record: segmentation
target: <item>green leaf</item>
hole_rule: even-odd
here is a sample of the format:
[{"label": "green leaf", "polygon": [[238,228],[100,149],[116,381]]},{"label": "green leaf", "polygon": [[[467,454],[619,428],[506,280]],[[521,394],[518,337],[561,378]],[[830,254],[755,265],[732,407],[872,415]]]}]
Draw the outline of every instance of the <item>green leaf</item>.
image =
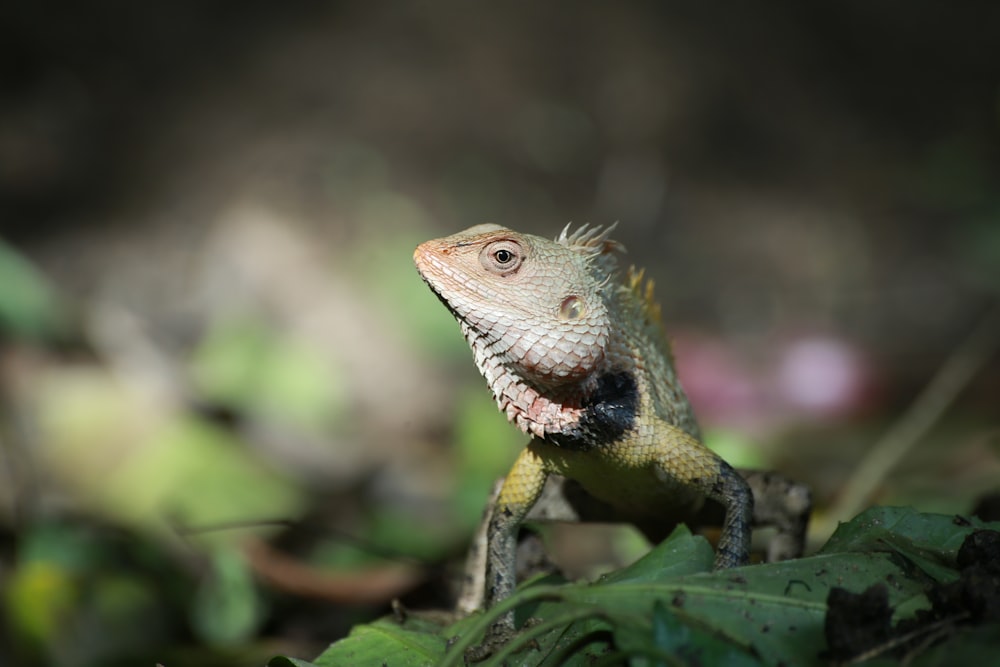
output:
[{"label": "green leaf", "polygon": [[873,507],[860,514],[848,523],[840,525],[820,553],[847,551],[864,551],[877,550],[886,536],[895,536],[910,542],[915,548],[955,554],[967,535],[975,529],[986,527],[987,524],[975,518],[963,518],[939,514],[921,513],[910,507]]},{"label": "green leaf", "polygon": [[877,507],[865,511],[849,523],[841,525],[819,553],[827,553],[840,551],[869,552],[887,551],[897,554],[932,580],[938,582],[952,581],[958,577],[953,560],[965,537],[975,529],[985,527],[985,523],[977,519],[959,519],[953,516],[917,513],[913,508]]},{"label": "green leaf", "polygon": [[[480,640],[485,629],[499,615],[512,608],[522,632],[499,654],[482,664],[489,666],[504,661],[524,666],[610,664],[651,665],[824,665],[826,601],[832,587],[844,587],[859,593],[875,583],[886,583],[896,622],[930,606],[925,593],[930,583],[956,579],[955,551],[971,530],[989,525],[901,508],[876,508],[843,525],[819,554],[798,560],[710,572],[712,553],[706,542],[681,527],[637,563],[590,583],[554,585],[555,578],[527,582],[513,596],[485,614],[475,614],[444,629],[432,624],[401,626],[387,619],[357,629],[322,655],[318,664],[389,664],[393,665],[462,664],[462,650]],[[983,664],[982,657],[997,654],[996,635],[963,629],[954,636],[969,639],[974,649],[963,649],[967,664]],[[950,665],[946,648],[922,654],[914,665]],[[445,638],[455,644],[445,653]]]},{"label": "green leaf", "polygon": [[444,654],[445,639],[438,634],[439,626],[413,617],[402,624],[386,617],[371,624],[356,627],[348,637],[334,644],[315,660],[315,667],[332,667],[344,665],[389,665],[393,667],[424,667],[436,665]]},{"label": "green leaf", "polygon": [[955,665],[976,665],[980,667],[991,665],[1000,665],[1000,629],[995,624],[972,628],[961,628],[946,642],[940,643],[919,656],[910,664],[914,667],[949,667]]},{"label": "green leaf", "polygon": [[646,581],[661,581],[670,576],[678,576],[710,571],[714,558],[712,548],[704,538],[692,535],[686,526],[680,524],[667,539],[641,559],[629,566],[603,576],[598,584],[605,585],[621,582],[640,583]]},{"label": "green leaf", "polygon": [[635,664],[662,665],[708,665],[757,666],[762,663],[754,656],[750,645],[739,645],[723,635],[700,626],[685,619],[659,600],[653,607],[652,626],[648,630],[645,626],[623,627],[616,632],[616,643],[629,654],[645,657],[638,658]]},{"label": "green leaf", "polygon": [[273,658],[267,663],[267,667],[317,667],[316,663],[309,662],[304,660],[281,656]]}]

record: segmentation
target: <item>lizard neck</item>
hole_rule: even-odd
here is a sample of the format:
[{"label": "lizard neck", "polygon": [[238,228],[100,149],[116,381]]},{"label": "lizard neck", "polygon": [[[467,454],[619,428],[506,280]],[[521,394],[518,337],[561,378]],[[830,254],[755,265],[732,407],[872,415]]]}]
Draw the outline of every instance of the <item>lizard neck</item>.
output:
[{"label": "lizard neck", "polygon": [[563,447],[575,449],[590,449],[603,443],[616,442],[626,432],[634,428],[640,405],[638,386],[634,371],[603,369],[597,370],[582,381],[558,388],[536,386],[504,363],[502,356],[483,344],[468,327],[462,325],[473,350],[476,363],[496,399],[499,409],[523,432]]},{"label": "lizard neck", "polygon": [[520,430],[535,437],[545,439],[548,434],[571,428],[578,423],[582,415],[583,392],[579,387],[574,391],[563,392],[556,398],[552,391],[535,386],[509,367],[500,356],[474,338],[470,337],[476,363],[493,394],[499,408]]},{"label": "lizard neck", "polygon": [[624,435],[635,428],[639,415],[640,396],[636,378],[632,371],[605,372],[596,378],[595,388],[583,401],[577,422],[559,431],[547,434],[546,440],[561,447],[580,450],[588,450],[601,446],[620,442]]}]

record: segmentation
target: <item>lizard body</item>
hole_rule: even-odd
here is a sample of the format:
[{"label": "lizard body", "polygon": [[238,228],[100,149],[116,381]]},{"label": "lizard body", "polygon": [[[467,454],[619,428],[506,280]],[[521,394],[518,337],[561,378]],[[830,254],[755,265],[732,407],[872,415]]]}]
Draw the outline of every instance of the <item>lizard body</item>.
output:
[{"label": "lizard body", "polygon": [[[486,223],[418,246],[413,256],[420,275],[458,321],[502,413],[531,438],[507,475],[487,519],[485,557],[485,604],[490,607],[513,591],[517,530],[541,496],[550,475],[571,480],[612,515],[642,527],[670,525],[698,513],[707,500],[715,501],[725,510],[714,567],[732,567],[748,563],[754,497],[745,479],[704,445],[690,405],[678,381],[650,281],[631,268],[619,284],[615,253],[623,248],[609,237],[610,230],[581,228],[571,234],[566,228],[555,241]],[[470,651],[468,659],[481,660],[514,635],[513,614],[508,612],[490,627],[483,644]],[[572,508],[554,511],[549,518],[581,519],[581,513]]]}]

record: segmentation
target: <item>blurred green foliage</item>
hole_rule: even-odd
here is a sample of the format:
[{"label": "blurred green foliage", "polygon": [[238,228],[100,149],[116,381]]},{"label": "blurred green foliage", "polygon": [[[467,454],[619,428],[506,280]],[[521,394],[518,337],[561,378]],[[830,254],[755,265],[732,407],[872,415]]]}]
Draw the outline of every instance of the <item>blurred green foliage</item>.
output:
[{"label": "blurred green foliage", "polygon": [[192,377],[199,394],[208,400],[266,419],[276,419],[312,433],[327,433],[339,424],[347,408],[349,378],[331,368],[327,358],[287,333],[277,331],[273,326],[249,316],[220,317],[195,350],[191,359]]},{"label": "blurred green foliage", "polygon": [[397,333],[401,342],[416,344],[419,352],[441,359],[457,359],[464,349],[460,333],[451,315],[441,307],[435,296],[417,277],[412,260],[414,248],[433,234],[428,213],[414,200],[399,193],[381,190],[357,208],[360,225],[355,251],[347,258],[337,258],[339,267],[353,275],[363,276],[363,289],[374,297],[388,320],[401,328]]},{"label": "blurred green foliage", "polygon": [[[47,364],[34,377],[27,395],[37,447],[32,453],[55,481],[71,494],[81,516],[67,521],[30,520],[18,536],[19,551],[2,593],[9,634],[24,665],[91,666],[139,656],[160,660],[183,655],[185,664],[227,664],[224,656],[253,647],[274,609],[251,569],[240,545],[246,530],[214,529],[274,518],[293,520],[307,510],[309,494],[259,456],[241,433],[159,393],[155,386],[97,362]],[[324,352],[252,310],[219,313],[193,348],[181,372],[199,401],[335,443],[335,435],[351,427],[349,380]],[[385,553],[431,563],[457,551],[478,522],[491,482],[504,473],[524,438],[497,413],[493,401],[470,368],[471,390],[461,393],[454,410],[455,482],[439,520],[427,520],[410,508],[375,504],[353,522],[356,540],[322,536],[299,558],[317,568],[344,571],[385,563]],[[399,337],[440,361],[464,365],[468,350],[453,320],[416,276],[408,255],[425,238],[426,214],[411,198],[379,190],[355,202],[357,215],[375,221],[386,218],[400,221],[399,234],[361,233],[356,250],[330,268],[364,275],[365,288],[397,322],[406,323]],[[52,335],[63,313],[45,278],[5,245],[0,252],[0,323],[10,334],[33,337]],[[353,187],[376,188],[383,181],[377,156],[358,147],[356,153],[369,156],[369,169]],[[189,635],[194,644],[178,646],[178,635]],[[128,628],[141,619],[141,630]]]},{"label": "blurred green foliage", "polygon": [[475,384],[460,394],[455,410],[454,437],[454,454],[457,460],[455,499],[457,512],[462,525],[469,531],[475,528],[478,524],[494,481],[505,475],[525,442],[525,435],[507,423],[504,415],[500,414],[491,395],[480,383]]},{"label": "blurred green foliage", "polygon": [[705,444],[732,465],[738,468],[759,469],[765,469],[771,464],[765,453],[753,440],[743,433],[730,429],[707,429],[705,433]]},{"label": "blurred green foliage", "polygon": [[75,370],[59,371],[48,377],[36,407],[41,435],[39,455],[59,478],[78,493],[81,505],[108,517],[154,531],[164,531],[166,518],[174,517],[193,524],[231,520],[296,515],[304,498],[293,482],[248,454],[241,440],[226,429],[181,411],[177,412],[123,386],[112,377],[100,371]]},{"label": "blurred green foliage", "polygon": [[137,541],[111,528],[82,521],[40,521],[28,527],[21,536],[16,562],[4,592],[5,613],[16,651],[25,663],[80,665],[98,664],[110,658],[140,652],[147,646],[167,641],[170,636],[170,610],[183,600],[183,577],[174,579],[176,596],[165,595],[161,577],[177,576],[159,568],[170,564],[151,543]]},{"label": "blurred green foliage", "polygon": [[29,339],[46,339],[65,333],[68,323],[64,305],[47,279],[23,256],[0,238],[0,335]]},{"label": "blurred green foliage", "polygon": [[265,603],[242,552],[233,547],[218,547],[211,552],[211,568],[207,576],[203,577],[192,601],[191,621],[196,634],[209,645],[236,645],[247,642],[257,633],[266,616]]}]

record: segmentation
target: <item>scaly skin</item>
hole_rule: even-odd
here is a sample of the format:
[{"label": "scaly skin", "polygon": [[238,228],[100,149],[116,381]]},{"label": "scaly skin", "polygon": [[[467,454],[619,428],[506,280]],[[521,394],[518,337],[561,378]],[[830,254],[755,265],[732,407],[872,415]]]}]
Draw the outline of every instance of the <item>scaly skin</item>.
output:
[{"label": "scaly skin", "polygon": [[[746,480],[704,445],[690,405],[678,381],[650,283],[643,282],[641,272],[629,271],[623,284],[617,284],[614,252],[622,248],[599,229],[564,232],[554,241],[493,225],[478,225],[455,235],[421,244],[413,255],[421,277],[456,317],[501,411],[531,439],[506,477],[488,520],[485,573],[485,604],[491,606],[510,595],[514,587],[517,530],[539,498],[550,474],[576,481],[594,499],[609,506],[620,517],[641,526],[697,514],[707,498],[719,503],[725,511],[714,567],[726,568],[747,564],[754,499]],[[468,660],[483,660],[515,633],[513,614],[508,612],[489,628],[483,644],[467,652]]]}]

